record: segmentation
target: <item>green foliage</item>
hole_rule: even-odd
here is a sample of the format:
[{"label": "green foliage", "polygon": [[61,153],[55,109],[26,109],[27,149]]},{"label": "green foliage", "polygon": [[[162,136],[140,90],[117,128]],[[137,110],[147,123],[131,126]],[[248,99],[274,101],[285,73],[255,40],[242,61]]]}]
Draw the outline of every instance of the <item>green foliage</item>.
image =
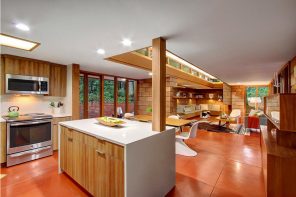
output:
[{"label": "green foliage", "polygon": [[258,90],[258,96],[262,98],[263,97],[264,97],[268,95],[268,87],[259,87]]},{"label": "green foliage", "polygon": [[247,87],[246,91],[247,95],[247,98],[254,97],[256,97],[256,93],[257,89],[256,87]]},{"label": "green foliage", "polygon": [[[95,102],[100,101],[100,80],[96,78],[90,78],[89,76],[88,81],[88,101],[91,102]],[[114,81],[112,80],[104,80],[104,102],[107,103],[114,103]],[[118,84],[118,103],[125,103],[126,98],[125,95],[125,81],[119,81]],[[128,99],[129,103],[133,103],[135,99],[134,96],[134,82],[130,80],[129,89],[129,95]],[[82,75],[80,78],[80,104],[84,104],[84,78]]]}]

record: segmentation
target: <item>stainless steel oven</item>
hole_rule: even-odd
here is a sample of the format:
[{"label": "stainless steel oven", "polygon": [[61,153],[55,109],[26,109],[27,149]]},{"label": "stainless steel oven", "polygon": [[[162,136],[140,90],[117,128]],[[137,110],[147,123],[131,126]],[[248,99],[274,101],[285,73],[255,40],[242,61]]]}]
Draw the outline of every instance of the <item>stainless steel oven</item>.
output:
[{"label": "stainless steel oven", "polygon": [[49,79],[44,77],[31,76],[15,75],[10,74],[6,74],[6,93],[25,94],[48,94],[49,92]]},{"label": "stainless steel oven", "polygon": [[40,158],[53,154],[52,145],[52,119],[31,119],[33,120],[17,121],[7,122],[7,166],[9,166]]}]

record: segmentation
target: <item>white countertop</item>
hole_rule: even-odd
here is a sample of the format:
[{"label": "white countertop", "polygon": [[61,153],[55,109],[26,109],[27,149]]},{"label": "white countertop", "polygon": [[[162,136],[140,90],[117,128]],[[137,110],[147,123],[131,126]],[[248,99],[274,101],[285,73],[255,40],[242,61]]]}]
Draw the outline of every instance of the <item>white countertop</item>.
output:
[{"label": "white countertop", "polygon": [[[141,122],[134,120],[123,120],[127,123],[119,127],[110,127],[101,125],[94,119],[88,119],[76,120],[72,121],[60,122],[59,124],[67,127],[84,133],[110,142],[124,146],[128,144],[160,133],[156,131],[152,131],[152,123]],[[172,127],[166,127],[167,130],[174,128]]]}]

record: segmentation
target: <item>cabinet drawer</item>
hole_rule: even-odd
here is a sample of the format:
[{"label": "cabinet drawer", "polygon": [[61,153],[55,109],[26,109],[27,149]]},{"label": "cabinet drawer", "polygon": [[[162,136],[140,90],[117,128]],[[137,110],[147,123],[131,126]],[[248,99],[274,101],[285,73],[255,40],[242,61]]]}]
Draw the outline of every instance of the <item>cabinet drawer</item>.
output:
[{"label": "cabinet drawer", "polygon": [[84,135],[84,143],[89,146],[94,147],[92,148],[96,149],[97,153],[100,154],[104,154],[106,153],[105,149],[105,145],[106,141],[104,140],[98,139],[95,137],[87,135]]}]

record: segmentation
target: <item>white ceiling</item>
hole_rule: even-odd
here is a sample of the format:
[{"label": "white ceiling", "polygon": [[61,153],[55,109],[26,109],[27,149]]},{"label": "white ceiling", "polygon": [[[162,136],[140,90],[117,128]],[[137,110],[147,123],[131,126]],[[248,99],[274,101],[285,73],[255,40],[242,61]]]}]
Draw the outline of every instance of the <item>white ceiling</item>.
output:
[{"label": "white ceiling", "polygon": [[[200,67],[211,74],[230,84],[245,83],[265,83],[271,80],[273,73],[296,54],[296,0],[188,0],[184,1],[176,0],[147,0],[143,1],[129,0],[90,0],[86,1],[78,0],[65,1],[59,0],[1,0],[1,32],[40,42],[41,46],[32,52],[26,52],[19,50],[2,47],[2,53],[6,53],[41,59],[64,64],[79,63],[83,69],[133,78],[147,78],[148,72],[106,61],[102,58],[144,47],[150,46],[153,38],[161,36],[167,38],[167,49],[188,61]],[[30,32],[22,32],[13,26],[18,22],[28,24],[31,28]],[[120,42],[122,38],[131,38],[133,43],[132,47],[123,47]],[[105,56],[101,56],[96,53],[97,48],[103,48],[107,51]]]}]

